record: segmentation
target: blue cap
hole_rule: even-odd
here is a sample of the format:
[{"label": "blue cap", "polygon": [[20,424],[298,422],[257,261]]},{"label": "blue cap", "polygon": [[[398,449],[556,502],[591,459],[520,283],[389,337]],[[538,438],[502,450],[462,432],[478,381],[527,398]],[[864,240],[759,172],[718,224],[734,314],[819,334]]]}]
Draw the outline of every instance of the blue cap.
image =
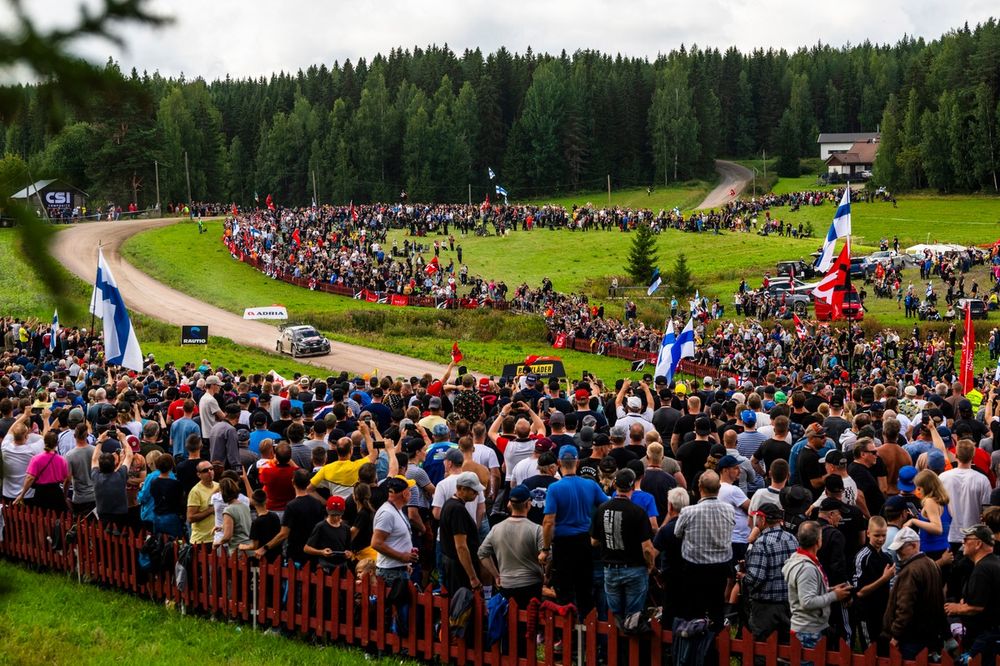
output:
[{"label": "blue cap", "polygon": [[432,434],[436,436],[446,435],[450,433],[450,430],[447,424],[443,423],[439,423],[434,425],[432,429]]},{"label": "blue cap", "polygon": [[945,425],[942,425],[937,428],[939,434],[943,440],[947,440],[951,439],[952,435],[952,431]]},{"label": "blue cap", "polygon": [[744,424],[752,427],[756,425],[757,417],[754,411],[749,409],[745,409],[740,413],[740,418]]},{"label": "blue cap", "polygon": [[525,502],[529,500],[531,496],[529,489],[523,485],[519,485],[511,490],[509,497],[510,501],[519,502]]},{"label": "blue cap", "polygon": [[578,460],[578,452],[576,447],[572,445],[567,444],[562,446],[559,450],[559,460]]},{"label": "blue cap", "polygon": [[933,449],[927,453],[927,468],[939,474],[945,471],[945,456],[939,449]]},{"label": "blue cap", "polygon": [[802,381],[802,383],[805,384],[814,382],[814,378],[812,374],[807,373],[803,376]]},{"label": "blue cap", "polygon": [[739,462],[735,456],[727,454],[720,459],[716,464],[715,471],[720,471],[728,468],[738,466]]},{"label": "blue cap", "polygon": [[913,465],[908,465],[903,467],[899,470],[897,482],[897,487],[900,491],[913,492],[916,486],[913,482],[914,477],[917,475],[918,471]]},{"label": "blue cap", "polygon": [[765,400],[763,403],[763,408],[768,411],[769,411],[775,407],[777,403],[773,400]]}]

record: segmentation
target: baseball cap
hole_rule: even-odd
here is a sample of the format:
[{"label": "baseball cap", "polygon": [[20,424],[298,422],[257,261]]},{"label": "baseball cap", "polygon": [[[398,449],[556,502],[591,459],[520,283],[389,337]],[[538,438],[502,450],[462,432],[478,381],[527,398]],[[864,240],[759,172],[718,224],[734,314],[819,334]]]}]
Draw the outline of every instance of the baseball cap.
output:
[{"label": "baseball cap", "polygon": [[610,428],[609,433],[611,438],[625,439],[628,435],[628,429],[623,425],[617,424]]},{"label": "baseball cap", "polygon": [[346,503],[343,497],[332,495],[326,500],[326,509],[328,513],[334,513],[343,514],[346,508]]},{"label": "baseball cap", "polygon": [[980,539],[986,545],[990,546],[994,545],[995,539],[993,532],[987,525],[980,523],[961,530],[964,537],[974,537]]},{"label": "baseball cap", "polygon": [[456,487],[461,488],[463,487],[473,489],[478,493],[483,491],[484,487],[479,480],[476,474],[472,472],[463,472],[457,476],[455,481]]},{"label": "baseball cap", "polygon": [[556,411],[551,414],[549,420],[550,425],[557,426],[566,426],[566,419],[564,414],[560,411]]},{"label": "baseball cap", "polygon": [[944,455],[939,449],[933,449],[927,453],[927,468],[939,474],[944,472],[946,463]]},{"label": "baseball cap", "polygon": [[625,491],[630,490],[633,488],[635,481],[635,473],[630,469],[622,469],[616,472],[614,483],[616,489]]},{"label": "baseball cap", "polygon": [[713,378],[710,376],[705,376],[703,379],[703,385],[707,387],[713,385]]},{"label": "baseball cap", "polygon": [[78,424],[82,422],[85,418],[85,414],[81,408],[77,407],[70,410],[68,417],[68,422],[71,424]]},{"label": "baseball cap", "polygon": [[803,376],[802,380],[803,384],[807,384],[812,383],[815,381],[813,375],[808,373],[807,373]]},{"label": "baseball cap", "polygon": [[453,464],[454,465],[462,465],[464,462],[464,457],[462,453],[459,449],[455,448],[451,448],[445,453],[444,460]]},{"label": "baseball cap", "polygon": [[716,464],[716,470],[719,471],[732,467],[735,467],[739,465],[739,462],[735,456],[729,455],[727,454],[720,459]]},{"label": "baseball cap", "polygon": [[758,509],[757,511],[753,512],[756,515],[763,515],[767,520],[784,519],[784,512],[781,507],[771,502],[764,502]]},{"label": "baseball cap", "polygon": [[511,490],[509,497],[510,501],[515,502],[525,502],[530,500],[531,495],[529,489],[523,485],[519,485]]},{"label": "baseball cap", "polygon": [[589,400],[591,394],[588,390],[584,389],[577,389],[574,394],[577,401]]},{"label": "baseball cap", "polygon": [[526,381],[532,384],[536,383],[539,379],[539,375],[534,373],[529,373],[526,377]]},{"label": "baseball cap", "polygon": [[559,450],[559,460],[578,460],[578,452],[576,447],[567,444],[562,446]]},{"label": "baseball cap", "polygon": [[478,385],[480,391],[485,391],[489,390],[490,384],[490,380],[485,377],[480,378]]},{"label": "baseball cap", "polygon": [[279,404],[279,410],[283,412],[291,410],[291,401],[287,399],[282,399]]},{"label": "baseball cap", "polygon": [[812,437],[814,436],[819,437],[826,437],[827,432],[825,428],[821,425],[817,424],[811,424],[808,429],[807,436]]},{"label": "baseball cap", "polygon": [[830,450],[821,458],[819,462],[829,464],[836,466],[846,466],[848,461],[845,455],[841,451],[835,450]]},{"label": "baseball cap", "polygon": [[581,443],[588,444],[592,443],[594,439],[595,435],[593,427],[588,426],[584,426],[578,431],[577,436]]},{"label": "baseball cap", "polygon": [[627,400],[627,406],[632,409],[637,409],[641,408],[641,401],[639,397],[635,396],[630,396]]},{"label": "baseball cap", "polygon": [[797,515],[804,514],[813,502],[811,493],[801,486],[795,486],[787,486],[780,491],[779,498],[784,509],[790,514]]},{"label": "baseball cap", "polygon": [[440,397],[434,396],[429,399],[428,406],[429,409],[440,409],[442,406],[442,402]]},{"label": "baseball cap", "polygon": [[896,551],[904,545],[908,543],[919,543],[920,539],[918,533],[909,527],[905,527],[897,532],[892,542],[889,546],[890,550]]},{"label": "baseball cap", "polygon": [[535,447],[534,449],[535,453],[544,453],[549,451],[554,448],[554,444],[551,439],[547,437],[543,437],[535,440]]},{"label": "baseball cap", "polygon": [[900,491],[913,492],[917,486],[912,482],[918,471],[915,467],[911,465],[903,466],[899,471],[897,481],[897,487]]},{"label": "baseball cap", "polygon": [[904,395],[911,398],[917,396],[917,391],[916,387],[912,385],[907,385],[904,390]]},{"label": "baseball cap", "polygon": [[388,478],[385,483],[387,490],[392,493],[397,493],[411,487],[415,486],[415,481],[398,475],[393,477]]},{"label": "baseball cap", "polygon": [[403,447],[403,451],[408,455],[412,457],[424,447],[424,442],[422,438],[418,437],[411,437],[404,440]]},{"label": "baseball cap", "polygon": [[205,386],[217,385],[221,385],[221,380],[218,376],[213,374],[205,378]]},{"label": "baseball cap", "polygon": [[444,423],[436,423],[432,428],[432,434],[436,436],[448,435],[450,432],[449,426]]},{"label": "baseball cap", "polygon": [[834,511],[843,511],[844,503],[836,499],[827,496],[819,505],[819,511],[823,512]]},{"label": "baseball cap", "polygon": [[756,425],[757,417],[755,411],[748,409],[746,409],[741,412],[740,417],[744,424],[752,427]]},{"label": "baseball cap", "polygon": [[674,392],[679,395],[686,395],[688,391],[686,385],[682,383],[677,383],[674,388]]}]

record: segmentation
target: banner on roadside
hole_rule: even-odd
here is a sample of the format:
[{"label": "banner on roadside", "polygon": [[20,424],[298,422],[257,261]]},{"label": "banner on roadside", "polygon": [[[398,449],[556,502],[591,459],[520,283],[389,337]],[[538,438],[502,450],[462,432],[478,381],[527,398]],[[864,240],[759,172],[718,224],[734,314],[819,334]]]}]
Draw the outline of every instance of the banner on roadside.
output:
[{"label": "banner on roadside", "polygon": [[271,306],[252,308],[246,308],[244,312],[243,319],[248,320],[273,319],[288,320],[287,309],[283,306],[273,305]]}]

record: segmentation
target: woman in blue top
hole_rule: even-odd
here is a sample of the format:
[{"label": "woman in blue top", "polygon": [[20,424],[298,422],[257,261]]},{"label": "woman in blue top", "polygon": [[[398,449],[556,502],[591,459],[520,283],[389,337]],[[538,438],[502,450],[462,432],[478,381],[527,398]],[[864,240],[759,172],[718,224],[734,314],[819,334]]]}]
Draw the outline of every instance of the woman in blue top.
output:
[{"label": "woman in blue top", "polygon": [[952,519],[949,509],[949,497],[937,474],[930,470],[923,470],[917,474],[914,480],[917,496],[921,498],[921,517],[910,519],[906,524],[920,533],[920,550],[934,560],[939,559],[949,546],[948,538],[949,530]]}]

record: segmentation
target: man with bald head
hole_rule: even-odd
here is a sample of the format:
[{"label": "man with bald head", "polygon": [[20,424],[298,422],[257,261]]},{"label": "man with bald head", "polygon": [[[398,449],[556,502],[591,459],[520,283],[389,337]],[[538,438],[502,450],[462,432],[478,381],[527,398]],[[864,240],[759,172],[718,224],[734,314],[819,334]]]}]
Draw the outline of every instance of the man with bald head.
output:
[{"label": "man with bald head", "polygon": [[681,597],[684,601],[678,616],[691,619],[708,616],[715,631],[722,630],[725,587],[729,577],[733,554],[731,539],[736,520],[733,506],[719,500],[720,478],[715,471],[707,470],[699,477],[698,484],[700,499],[697,504],[683,508],[674,529],[675,537],[682,539],[682,556],[686,563]]}]

